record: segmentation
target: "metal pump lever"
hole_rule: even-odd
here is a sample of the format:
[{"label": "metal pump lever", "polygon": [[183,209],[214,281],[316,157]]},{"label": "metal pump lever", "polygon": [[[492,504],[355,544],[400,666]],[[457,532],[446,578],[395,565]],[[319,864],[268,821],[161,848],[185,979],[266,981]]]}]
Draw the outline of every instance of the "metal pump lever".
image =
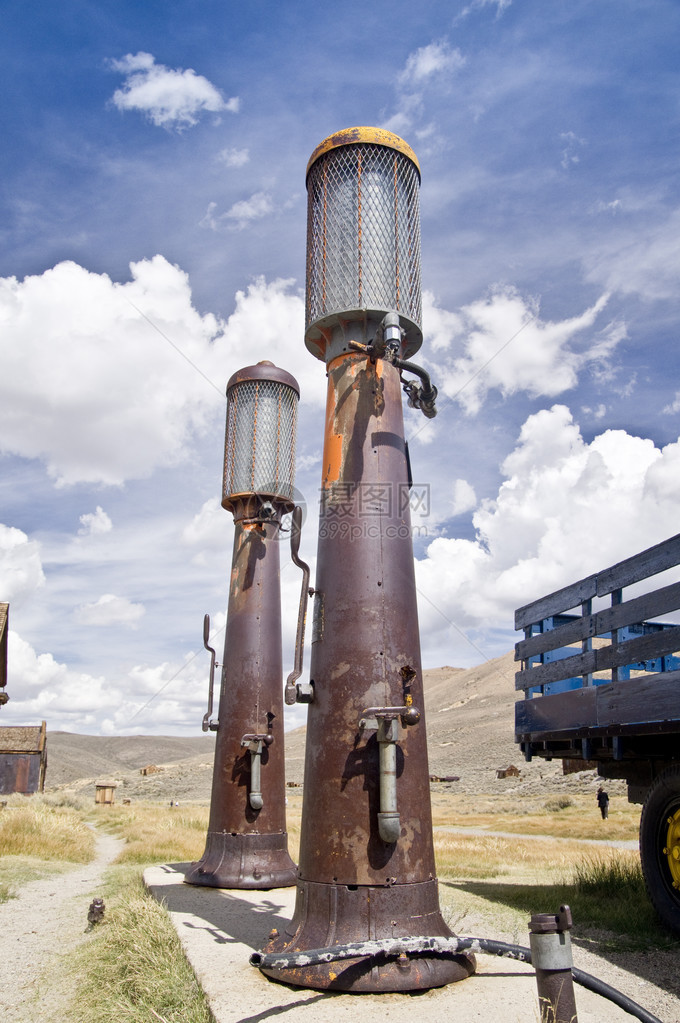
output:
[{"label": "metal pump lever", "polygon": [[210,720],[213,708],[213,699],[214,677],[215,667],[219,666],[216,661],[216,655],[215,651],[208,643],[210,632],[210,615],[205,613],[203,627],[203,641],[205,649],[211,654],[211,659],[209,679],[208,709],[202,720],[202,729],[205,733],[209,730],[214,731],[218,730],[219,722]]},{"label": "metal pump lever", "polygon": [[397,718],[401,718],[402,724],[406,726],[416,724],[420,718],[420,711],[411,704],[397,707],[372,707],[364,710],[359,725],[361,731],[367,728],[376,728],[379,747],[379,779],[380,809],[378,815],[378,827],[380,838],[389,845],[395,843],[401,835],[400,817],[397,804],[397,787],[396,783],[397,771],[396,746],[398,735]]},{"label": "metal pump lever", "polygon": [[299,550],[302,520],[302,510],[301,506],[296,506],[292,513],[291,535],[290,539],[291,549],[291,558],[294,564],[302,570],[303,574],[296,637],[294,669],[289,675],[285,684],[284,697],[286,705],[293,705],[296,701],[308,703],[313,700],[313,688],[311,684],[304,684],[297,681],[301,677],[303,666],[304,640],[308,597],[314,591],[309,589],[310,570],[308,565],[299,558]]},{"label": "metal pump lever", "polygon": [[256,810],[260,810],[264,806],[261,785],[261,759],[264,746],[270,746],[274,737],[270,732],[266,734],[245,734],[241,739],[240,746],[248,749],[250,754],[251,778],[250,782],[249,801],[251,807]]}]

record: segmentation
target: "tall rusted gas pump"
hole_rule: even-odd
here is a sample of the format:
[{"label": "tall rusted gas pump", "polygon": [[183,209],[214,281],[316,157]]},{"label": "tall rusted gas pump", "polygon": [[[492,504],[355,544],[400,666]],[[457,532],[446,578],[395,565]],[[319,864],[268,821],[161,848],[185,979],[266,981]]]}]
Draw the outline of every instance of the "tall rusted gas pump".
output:
[{"label": "tall rusted gas pump", "polygon": [[184,876],[187,883],[214,887],[260,889],[294,885],[297,870],[288,853],[286,830],[279,547],[282,514],[293,509],[295,441],[299,387],[294,377],[267,361],[235,372],[227,384],[227,417],[222,505],[234,514],[235,531],[218,718],[212,719],[215,652],[209,645],[209,616],[204,620],[204,644],[211,654],[208,709],[202,727],[217,732],[208,835],[204,855]]},{"label": "tall rusted gas pump", "polygon": [[410,403],[434,416],[436,391],[424,370],[407,360],[422,344],[420,271],[419,164],[409,145],[393,134],[374,128],[352,128],[325,139],[312,154],[307,171],[308,207],[306,345],[327,366],[328,390],[322,476],[322,490],[309,683],[297,686],[297,695],[309,703],[299,873],[294,920],[266,947],[286,965],[262,967],[270,977],[310,988],[377,992],[431,988],[466,978],[474,969],[474,959],[417,945],[419,951],[393,958],[374,952],[327,964],[316,952],[327,947],[409,936],[451,938],[440,911],[434,861],[422,678],[409,504],[409,470],[402,414],[401,386],[407,390]]}]

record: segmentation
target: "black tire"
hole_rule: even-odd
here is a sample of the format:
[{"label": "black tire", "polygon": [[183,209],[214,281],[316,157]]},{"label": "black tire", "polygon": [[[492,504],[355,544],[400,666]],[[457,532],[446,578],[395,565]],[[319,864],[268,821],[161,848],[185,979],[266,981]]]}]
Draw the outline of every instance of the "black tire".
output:
[{"label": "black tire", "polygon": [[643,873],[648,894],[658,914],[667,927],[680,934],[680,766],[673,766],[666,769],[654,782],[648,793],[643,807],[640,824],[640,853]]}]

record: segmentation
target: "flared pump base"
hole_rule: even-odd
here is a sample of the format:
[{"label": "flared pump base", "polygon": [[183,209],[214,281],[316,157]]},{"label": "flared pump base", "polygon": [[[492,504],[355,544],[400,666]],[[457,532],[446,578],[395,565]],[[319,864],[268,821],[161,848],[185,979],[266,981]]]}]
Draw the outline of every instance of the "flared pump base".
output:
[{"label": "flared pump base", "polygon": [[[301,952],[365,940],[413,936],[451,937],[452,933],[443,920],[439,907],[437,881],[388,886],[346,885],[299,881],[294,916],[283,932],[268,943],[263,952]],[[425,990],[463,980],[475,972],[475,956],[463,954],[445,956],[423,953],[391,960],[377,957],[352,959],[284,968],[265,968],[262,972],[274,979],[293,985],[312,989],[363,992],[388,992]]]},{"label": "flared pump base", "polygon": [[265,890],[281,887],[290,887],[296,883],[297,869],[287,850],[287,833],[261,834],[235,834],[227,832],[208,832],[205,850],[202,859],[192,865],[183,878],[186,884],[222,888]]}]

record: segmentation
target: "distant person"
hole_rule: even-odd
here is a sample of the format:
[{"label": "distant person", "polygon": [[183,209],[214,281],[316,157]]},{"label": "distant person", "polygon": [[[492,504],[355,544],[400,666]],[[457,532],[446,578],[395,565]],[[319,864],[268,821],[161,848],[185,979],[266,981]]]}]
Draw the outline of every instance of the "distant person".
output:
[{"label": "distant person", "polygon": [[609,797],[607,792],[601,786],[597,792],[597,801],[601,814],[603,820],[608,818]]}]

